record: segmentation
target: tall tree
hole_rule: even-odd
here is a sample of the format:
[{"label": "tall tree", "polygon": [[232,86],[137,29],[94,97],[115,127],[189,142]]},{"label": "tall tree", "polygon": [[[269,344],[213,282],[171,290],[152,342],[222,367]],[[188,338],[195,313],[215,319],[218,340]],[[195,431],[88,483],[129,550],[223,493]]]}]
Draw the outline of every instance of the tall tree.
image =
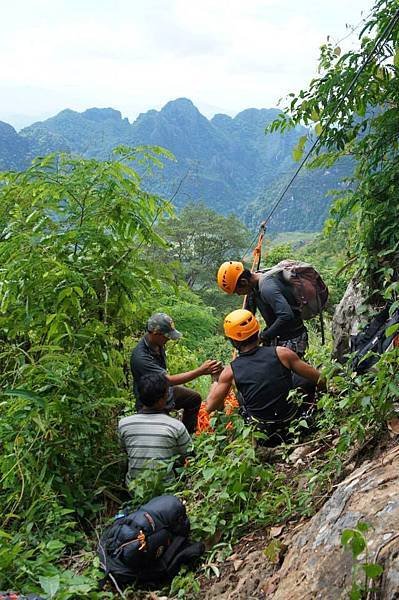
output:
[{"label": "tall tree", "polygon": [[184,276],[190,288],[201,293],[215,286],[215,278],[218,267],[224,260],[240,260],[249,243],[250,235],[248,230],[235,215],[223,216],[208,208],[202,203],[195,204],[191,203],[182,209],[180,213],[165,220],[159,227],[159,232],[168,243],[167,258],[169,262],[182,265]]},{"label": "tall tree", "polygon": [[[151,294],[152,263],[143,261],[142,248],[162,243],[152,226],[157,217],[170,208],[163,200],[142,190],[136,172],[126,164],[130,154],[105,162],[54,155],[35,161],[32,167],[22,173],[3,173],[0,183],[0,380],[0,437],[2,441],[2,458],[0,462],[0,507],[7,526],[19,526],[21,513],[37,528],[45,520],[50,506],[60,503],[73,509],[79,505],[80,515],[91,508],[86,499],[93,495],[96,478],[106,473],[102,466],[113,460],[116,444],[113,422],[116,410],[120,410],[129,395],[125,385],[125,339],[137,329]],[[104,477],[116,478],[109,470]]]}]

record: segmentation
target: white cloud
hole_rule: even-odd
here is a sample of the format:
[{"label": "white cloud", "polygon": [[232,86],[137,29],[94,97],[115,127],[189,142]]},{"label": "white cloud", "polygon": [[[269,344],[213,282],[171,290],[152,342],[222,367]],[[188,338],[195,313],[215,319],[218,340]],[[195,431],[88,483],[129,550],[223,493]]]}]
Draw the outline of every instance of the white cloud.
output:
[{"label": "white cloud", "polygon": [[304,86],[315,72],[319,46],[329,33],[339,38],[346,34],[343,19],[356,24],[366,3],[361,0],[336,0],[334,4],[311,0],[296,1],[260,0],[167,0],[105,0],[17,0],[3,8],[0,26],[0,52],[2,68],[2,82],[0,86],[0,119],[6,120],[12,114],[50,115],[68,106],[79,110],[92,106],[114,106],[132,118],[140,111],[160,106],[168,100],[181,96],[189,97],[195,102],[223,107],[227,111],[234,112],[250,106],[266,107],[275,105],[280,96]]}]

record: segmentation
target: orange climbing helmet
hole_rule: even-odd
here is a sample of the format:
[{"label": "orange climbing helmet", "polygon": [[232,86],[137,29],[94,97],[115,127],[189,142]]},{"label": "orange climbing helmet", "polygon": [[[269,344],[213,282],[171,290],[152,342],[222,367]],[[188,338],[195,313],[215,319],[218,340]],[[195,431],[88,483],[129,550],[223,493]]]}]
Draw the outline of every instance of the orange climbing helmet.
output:
[{"label": "orange climbing helmet", "polygon": [[252,336],[260,330],[259,324],[255,316],[250,311],[243,309],[238,309],[228,314],[224,321],[224,332],[227,337],[237,341],[244,341]]},{"label": "orange climbing helmet", "polygon": [[227,261],[222,264],[218,270],[217,279],[218,286],[225,292],[229,294],[233,294],[235,290],[237,282],[240,276],[244,272],[244,267],[242,263],[237,261]]}]

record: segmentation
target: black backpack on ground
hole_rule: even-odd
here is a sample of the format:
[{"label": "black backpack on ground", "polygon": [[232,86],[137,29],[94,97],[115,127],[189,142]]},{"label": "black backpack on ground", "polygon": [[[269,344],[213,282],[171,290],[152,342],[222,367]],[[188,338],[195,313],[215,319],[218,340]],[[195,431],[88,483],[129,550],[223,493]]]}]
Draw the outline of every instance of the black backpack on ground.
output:
[{"label": "black backpack on ground", "polygon": [[189,564],[202,555],[204,551],[204,545],[200,543],[192,543],[188,538],[190,531],[190,523],[183,503],[176,497],[172,495],[164,495],[154,498],[134,512],[124,511],[104,533],[100,541],[98,551],[102,568],[113,583],[122,588],[132,583],[155,584],[161,583],[171,579],[177,574],[182,564]]},{"label": "black backpack on ground", "polygon": [[350,344],[351,352],[355,352],[352,362],[352,367],[355,372],[362,374],[369,370],[378,361],[380,356],[388,349],[394,338],[399,334],[399,329],[390,335],[386,336],[386,330],[392,326],[399,323],[399,308],[390,317],[389,312],[390,305],[386,305],[382,311],[372,318],[372,319],[363,331],[356,335],[351,337]]}]

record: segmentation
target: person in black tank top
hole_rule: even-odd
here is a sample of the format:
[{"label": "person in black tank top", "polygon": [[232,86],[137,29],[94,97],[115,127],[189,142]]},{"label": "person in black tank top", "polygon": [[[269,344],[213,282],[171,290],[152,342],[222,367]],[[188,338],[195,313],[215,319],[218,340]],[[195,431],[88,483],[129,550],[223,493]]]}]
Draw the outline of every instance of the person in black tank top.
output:
[{"label": "person in black tank top", "polygon": [[[290,390],[306,382],[315,389],[316,385],[325,386],[319,371],[300,359],[296,353],[285,347],[263,347],[259,345],[259,324],[256,318],[249,310],[235,310],[224,319],[224,332],[238,351],[238,355],[230,365],[226,366],[218,378],[215,377],[206,401],[207,412],[211,412],[223,408],[225,398],[234,382],[241,397],[241,413],[246,421],[254,424],[272,437],[276,431],[288,430],[289,422],[297,415],[297,407],[288,398]],[[275,445],[275,441],[270,440],[271,445]]]},{"label": "person in black tank top", "polygon": [[244,400],[247,412],[253,417],[266,421],[281,421],[295,413],[295,407],[286,399],[293,386],[292,371],[282,364],[277,354],[275,347],[262,347],[257,345],[252,349],[238,354],[231,364],[234,380],[237,388]]}]

